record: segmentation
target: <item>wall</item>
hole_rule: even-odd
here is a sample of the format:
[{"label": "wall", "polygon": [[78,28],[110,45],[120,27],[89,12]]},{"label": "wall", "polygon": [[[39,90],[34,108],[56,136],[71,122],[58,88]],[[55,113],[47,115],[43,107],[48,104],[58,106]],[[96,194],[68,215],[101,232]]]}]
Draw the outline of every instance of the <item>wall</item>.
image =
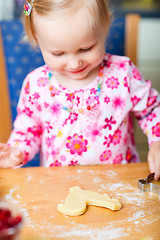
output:
[{"label": "wall", "polygon": [[[138,59],[138,67],[140,71],[145,78],[145,79],[153,81],[152,82],[152,86],[158,90],[160,93],[160,18],[141,18],[139,26],[138,47],[138,53],[137,51]],[[136,127],[136,133],[135,135],[137,148],[139,152],[141,160],[146,162],[147,158],[148,146],[146,137],[139,128],[137,123],[135,123]]]}]

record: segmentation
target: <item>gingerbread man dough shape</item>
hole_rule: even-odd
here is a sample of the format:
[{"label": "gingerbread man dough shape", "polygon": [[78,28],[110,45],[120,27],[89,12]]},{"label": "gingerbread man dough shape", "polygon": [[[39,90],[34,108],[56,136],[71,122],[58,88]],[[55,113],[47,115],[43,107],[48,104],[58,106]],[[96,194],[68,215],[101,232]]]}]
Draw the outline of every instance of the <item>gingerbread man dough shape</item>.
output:
[{"label": "gingerbread man dough shape", "polygon": [[119,201],[119,200],[112,198],[112,199],[105,193],[106,194],[102,194],[92,191],[82,190],[80,187],[76,186],[69,189],[69,194],[66,198],[64,202],[65,203],[58,204],[57,208],[60,213],[71,216],[77,216],[82,214],[86,212],[86,208],[88,205],[92,205],[97,206],[108,208],[112,210],[120,210],[121,208],[121,204]]}]

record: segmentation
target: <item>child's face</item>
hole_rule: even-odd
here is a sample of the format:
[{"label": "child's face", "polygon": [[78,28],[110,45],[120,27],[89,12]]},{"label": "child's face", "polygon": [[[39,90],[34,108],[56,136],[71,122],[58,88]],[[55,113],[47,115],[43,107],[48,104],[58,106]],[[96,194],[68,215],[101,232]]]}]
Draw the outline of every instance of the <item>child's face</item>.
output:
[{"label": "child's face", "polygon": [[36,27],[36,33],[37,40],[43,56],[46,63],[54,73],[62,77],[67,77],[67,79],[82,80],[93,75],[93,73],[99,66],[104,56],[105,50],[105,39],[102,39],[99,31],[89,31],[88,22],[86,18],[80,14],[77,17],[76,13],[72,18],[62,19],[59,17],[55,19],[52,18],[39,16],[35,14],[34,22]]}]

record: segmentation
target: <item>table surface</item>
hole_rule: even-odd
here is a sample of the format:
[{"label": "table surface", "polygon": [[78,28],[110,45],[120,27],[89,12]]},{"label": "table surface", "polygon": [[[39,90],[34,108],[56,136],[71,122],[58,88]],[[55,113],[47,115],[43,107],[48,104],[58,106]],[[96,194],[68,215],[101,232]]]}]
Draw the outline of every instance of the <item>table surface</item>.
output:
[{"label": "table surface", "polygon": [[[139,163],[137,164],[115,165],[87,166],[63,167],[43,168],[45,167],[13,169],[0,169],[0,199],[8,201],[21,209],[25,217],[25,223],[21,233],[21,240],[31,240],[68,239],[87,239],[102,240],[109,239],[128,240],[132,239],[147,240],[156,240],[160,239],[160,196],[152,193],[142,193],[137,187],[137,183],[138,179],[146,178],[149,173],[148,163]],[[83,189],[96,191],[102,193],[106,193],[111,197],[118,198],[122,205],[121,211],[112,211],[103,207],[88,206],[86,213],[80,216],[74,217],[65,216],[57,211],[57,204],[64,200],[68,193],[68,189],[77,185]]]}]

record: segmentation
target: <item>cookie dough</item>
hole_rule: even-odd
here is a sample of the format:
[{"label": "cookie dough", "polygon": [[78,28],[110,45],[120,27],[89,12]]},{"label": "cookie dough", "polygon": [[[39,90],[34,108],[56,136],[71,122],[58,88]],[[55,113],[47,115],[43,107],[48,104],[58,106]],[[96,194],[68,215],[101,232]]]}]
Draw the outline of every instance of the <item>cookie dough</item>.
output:
[{"label": "cookie dough", "polygon": [[57,208],[60,213],[71,216],[77,216],[82,214],[86,212],[86,208],[88,205],[92,205],[97,206],[108,208],[112,210],[120,210],[121,208],[121,204],[119,201],[119,200],[112,198],[112,199],[105,193],[106,194],[101,194],[93,191],[83,190],[79,187],[77,186],[75,186],[69,189],[69,194],[66,198],[64,202],[65,203],[58,204]]}]

